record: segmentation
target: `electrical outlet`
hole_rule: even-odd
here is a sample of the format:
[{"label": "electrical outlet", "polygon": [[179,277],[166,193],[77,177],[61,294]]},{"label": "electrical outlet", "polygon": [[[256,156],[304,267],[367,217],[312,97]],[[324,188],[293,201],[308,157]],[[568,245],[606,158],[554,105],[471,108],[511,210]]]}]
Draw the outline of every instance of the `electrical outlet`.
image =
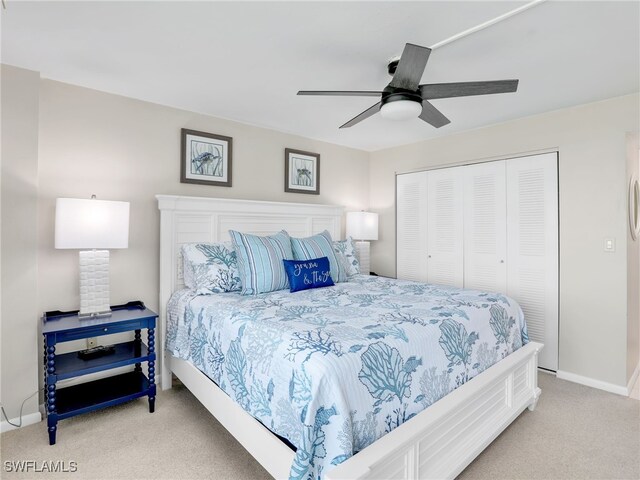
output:
[{"label": "electrical outlet", "polygon": [[93,338],[89,338],[86,340],[87,344],[87,348],[93,348],[97,346],[97,338],[95,337],[91,337]]}]

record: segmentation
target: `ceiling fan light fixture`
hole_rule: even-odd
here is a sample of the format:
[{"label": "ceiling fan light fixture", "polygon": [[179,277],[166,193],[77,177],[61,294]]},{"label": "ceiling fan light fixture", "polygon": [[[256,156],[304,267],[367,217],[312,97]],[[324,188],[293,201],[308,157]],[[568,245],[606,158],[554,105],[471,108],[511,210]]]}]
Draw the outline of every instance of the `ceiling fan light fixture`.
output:
[{"label": "ceiling fan light fixture", "polygon": [[422,104],[413,100],[395,100],[397,101],[386,102],[380,109],[380,113],[383,118],[393,120],[406,120],[419,117],[422,112]]}]

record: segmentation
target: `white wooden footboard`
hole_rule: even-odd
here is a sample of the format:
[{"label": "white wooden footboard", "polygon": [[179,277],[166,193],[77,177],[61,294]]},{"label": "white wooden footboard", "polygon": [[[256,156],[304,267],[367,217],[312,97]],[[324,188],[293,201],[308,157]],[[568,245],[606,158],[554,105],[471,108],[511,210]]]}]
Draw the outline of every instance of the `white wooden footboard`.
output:
[{"label": "white wooden footboard", "polygon": [[531,342],[465,384],[337,467],[327,472],[327,480],[350,479],[441,479],[454,478],[528,406],[533,411],[541,391],[537,386],[537,354],[544,346],[539,343]]},{"label": "white wooden footboard", "polygon": [[[537,356],[543,345],[531,342],[451,393],[345,462],[327,472],[325,478],[329,480],[358,479],[442,479],[454,478],[526,408],[534,409],[540,393],[537,383]],[[285,444],[232,400],[207,377],[189,362],[168,355],[168,367],[200,401],[242,445],[275,479],[286,479],[295,454]]]}]

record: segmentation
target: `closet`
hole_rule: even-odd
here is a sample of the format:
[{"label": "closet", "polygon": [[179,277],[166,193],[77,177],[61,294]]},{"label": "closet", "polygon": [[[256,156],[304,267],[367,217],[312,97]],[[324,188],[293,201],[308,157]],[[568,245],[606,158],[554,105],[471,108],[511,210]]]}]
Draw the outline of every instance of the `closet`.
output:
[{"label": "closet", "polygon": [[540,367],[556,371],[558,355],[558,203],[557,152],[503,160],[397,175],[396,196],[397,278],[502,293],[514,298],[521,305],[527,322],[529,337],[546,345],[539,358]]}]

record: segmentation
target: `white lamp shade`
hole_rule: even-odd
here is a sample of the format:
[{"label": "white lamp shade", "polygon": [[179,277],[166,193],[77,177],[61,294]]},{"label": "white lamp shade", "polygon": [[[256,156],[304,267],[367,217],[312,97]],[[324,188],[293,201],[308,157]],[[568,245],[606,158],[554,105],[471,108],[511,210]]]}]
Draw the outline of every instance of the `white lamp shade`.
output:
[{"label": "white lamp shade", "polygon": [[346,225],[347,235],[352,237],[356,240],[378,240],[378,213],[362,212],[347,212]]},{"label": "white lamp shade", "polygon": [[129,202],[113,201],[107,201],[92,199],[57,198],[56,203],[55,230],[55,249],[116,249],[128,247],[129,222]]}]

